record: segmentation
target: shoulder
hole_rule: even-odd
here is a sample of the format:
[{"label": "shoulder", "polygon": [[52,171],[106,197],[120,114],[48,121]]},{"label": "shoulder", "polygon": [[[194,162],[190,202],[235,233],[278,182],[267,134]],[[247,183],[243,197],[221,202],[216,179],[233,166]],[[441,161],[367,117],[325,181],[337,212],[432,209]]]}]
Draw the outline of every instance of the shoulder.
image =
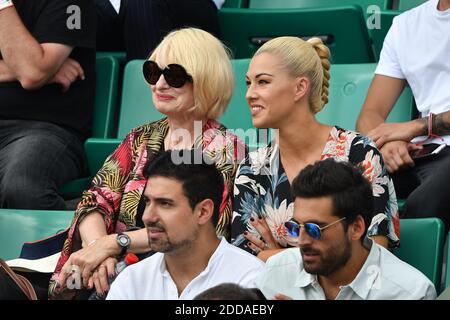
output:
[{"label": "shoulder", "polygon": [[431,294],[431,296],[436,294],[433,283],[421,272],[412,266],[401,260],[385,248],[378,245],[377,246],[380,253],[380,285],[382,286],[385,281],[389,283],[392,288],[397,291],[400,299],[402,294],[403,296],[416,299],[422,299]]},{"label": "shoulder", "polygon": [[394,18],[394,22],[401,28],[407,27],[409,26],[405,25],[412,22],[415,23],[419,22],[416,20],[428,17],[431,8],[436,2],[432,0],[429,0],[418,6],[404,12],[400,14]]},{"label": "shoulder", "polygon": [[266,262],[266,269],[288,268],[293,267],[297,270],[302,264],[299,248],[288,248],[277,254],[269,258]]},{"label": "shoulder", "polygon": [[221,252],[223,259],[230,262],[234,262],[241,267],[246,266],[250,268],[261,269],[264,267],[264,263],[258,258],[248,252],[233,245],[227,242],[222,243]]}]

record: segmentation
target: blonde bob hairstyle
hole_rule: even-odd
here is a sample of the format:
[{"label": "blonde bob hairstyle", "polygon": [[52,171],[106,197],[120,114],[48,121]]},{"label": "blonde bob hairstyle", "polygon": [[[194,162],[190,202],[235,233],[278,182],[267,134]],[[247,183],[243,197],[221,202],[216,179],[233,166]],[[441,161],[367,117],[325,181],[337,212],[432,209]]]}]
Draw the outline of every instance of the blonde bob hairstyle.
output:
[{"label": "blonde bob hairstyle", "polygon": [[325,46],[320,38],[310,38],[307,42],[297,37],[286,37],[275,38],[267,42],[256,51],[255,56],[262,53],[268,53],[276,55],[280,58],[282,66],[294,77],[306,76],[310,81],[309,103],[311,111],[314,114],[320,111],[328,101],[328,91],[330,75],[329,71],[330,67],[329,56],[330,58],[330,52],[327,46]]},{"label": "blonde bob hairstyle", "polygon": [[231,98],[234,87],[234,77],[231,64],[229,50],[219,40],[209,33],[203,30],[195,28],[185,28],[170,32],[150,55],[149,60],[153,60],[162,68],[169,64],[175,63],[183,66],[193,79],[193,87],[194,105],[192,110],[196,116],[211,119],[217,119],[223,114]]}]

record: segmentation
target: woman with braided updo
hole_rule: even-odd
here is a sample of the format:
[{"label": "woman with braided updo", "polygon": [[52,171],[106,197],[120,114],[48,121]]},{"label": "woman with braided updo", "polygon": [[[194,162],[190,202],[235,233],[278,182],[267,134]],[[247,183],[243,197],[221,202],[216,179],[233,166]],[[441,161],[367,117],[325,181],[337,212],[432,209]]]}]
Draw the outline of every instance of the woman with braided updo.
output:
[{"label": "woman with braided updo", "polygon": [[[246,98],[250,107],[254,126],[258,128],[272,128],[276,134],[274,140],[265,147],[250,153],[241,164],[236,175],[234,191],[232,231],[232,242],[243,249],[252,252],[265,261],[269,257],[287,247],[296,246],[297,239],[290,236],[283,224],[292,218],[294,205],[290,190],[290,183],[305,166],[327,158],[333,158],[339,161],[347,161],[360,167],[373,187],[374,211],[372,222],[368,229],[368,236],[385,247],[398,245],[399,223],[395,194],[392,182],[385,169],[379,151],[370,139],[357,133],[340,128],[319,123],[314,116],[328,101],[328,87],[330,76],[329,50],[319,38],[312,38],[306,41],[296,37],[279,37],[266,42],[255,54],[250,63],[246,78],[248,88]],[[346,221],[340,222],[347,228]]]}]

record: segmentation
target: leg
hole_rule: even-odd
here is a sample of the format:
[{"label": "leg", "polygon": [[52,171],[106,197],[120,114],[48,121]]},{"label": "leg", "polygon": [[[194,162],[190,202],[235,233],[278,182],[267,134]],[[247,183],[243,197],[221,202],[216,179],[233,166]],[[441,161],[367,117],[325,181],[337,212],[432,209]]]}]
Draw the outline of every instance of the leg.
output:
[{"label": "leg", "polygon": [[438,217],[443,220],[447,227],[450,226],[450,190],[449,186],[450,176],[450,147],[446,147],[446,149],[440,153],[438,157],[429,161],[416,162],[415,172],[420,181],[420,185],[408,196],[405,206],[405,217],[411,218],[428,217]]},{"label": "leg", "polygon": [[83,145],[76,135],[58,126],[48,123],[34,121],[14,120],[0,120],[0,207],[8,208],[29,209],[62,210],[66,209],[63,198],[58,195],[58,191],[65,183],[82,175],[85,170]]}]

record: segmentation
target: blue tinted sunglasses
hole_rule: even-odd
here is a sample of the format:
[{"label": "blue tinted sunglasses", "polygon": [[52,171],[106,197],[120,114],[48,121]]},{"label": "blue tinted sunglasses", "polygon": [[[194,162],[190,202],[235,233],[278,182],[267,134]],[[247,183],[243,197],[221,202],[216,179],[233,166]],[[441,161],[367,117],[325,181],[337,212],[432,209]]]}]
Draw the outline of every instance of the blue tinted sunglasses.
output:
[{"label": "blue tinted sunglasses", "polygon": [[323,227],[321,227],[318,225],[314,223],[310,223],[300,224],[294,221],[287,221],[284,225],[289,234],[293,237],[298,237],[300,233],[300,228],[304,227],[309,236],[311,236],[313,239],[318,240],[321,238],[321,231],[333,225],[334,225],[343,220],[347,218],[345,217],[342,218],[327,225]]}]

